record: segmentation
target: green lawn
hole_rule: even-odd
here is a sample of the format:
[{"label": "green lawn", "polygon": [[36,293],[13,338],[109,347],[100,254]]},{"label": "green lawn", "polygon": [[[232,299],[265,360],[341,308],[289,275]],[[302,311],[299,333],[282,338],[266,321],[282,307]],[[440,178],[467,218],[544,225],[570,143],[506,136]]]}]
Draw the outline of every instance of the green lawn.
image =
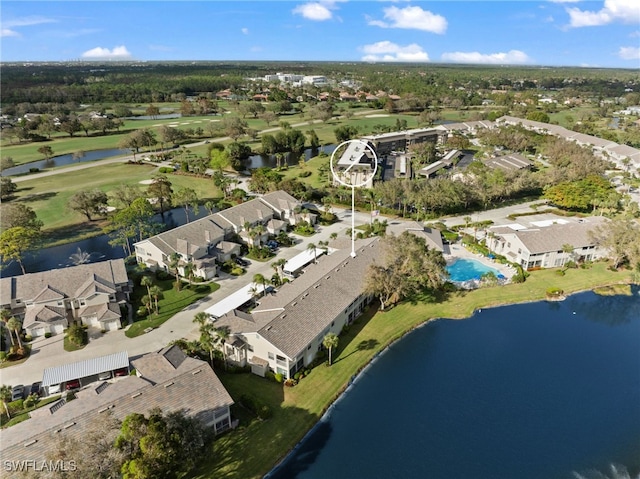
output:
[{"label": "green lawn", "polygon": [[[198,300],[214,292],[220,287],[218,283],[197,284],[189,285],[183,284],[181,290],[177,291],[173,286],[173,279],[157,280],[154,282],[163,289],[163,298],[159,300],[158,304],[159,314],[152,313],[145,319],[137,321],[127,329],[125,333],[127,337],[132,338],[144,334],[144,330],[149,327],[156,328],[160,326],[174,315]],[[132,301],[136,310],[141,296],[146,295],[146,288],[140,286],[135,289]]]},{"label": "green lawn", "polygon": [[304,435],[317,421],[328,407],[344,389],[352,376],[365,366],[375,354],[417,326],[433,318],[466,318],[479,308],[545,299],[545,290],[551,286],[563,289],[567,293],[591,289],[595,286],[630,282],[631,272],[611,272],[605,263],[596,263],[589,269],[569,269],[564,277],[558,276],[554,270],[543,270],[532,273],[525,283],[453,293],[434,302],[425,302],[423,297],[405,302],[386,312],[371,311],[360,317],[347,333],[341,335],[332,367],[321,365],[317,367],[294,388],[287,388],[249,374],[220,376],[235,401],[244,393],[258,397],[273,407],[274,416],[266,421],[247,418],[244,414],[239,428],[216,439],[210,446],[211,452],[193,477],[200,479],[210,478],[237,479],[259,478],[269,471]]},{"label": "green lawn", "polygon": [[[143,191],[148,187],[138,182],[150,179],[159,169],[150,165],[140,165],[116,163],[63,173],[38,179],[24,181],[17,184],[18,188],[14,201],[23,202],[34,209],[38,217],[44,224],[44,242],[49,246],[58,242],[67,242],[100,234],[105,222],[100,219],[89,223],[84,216],[66,207],[71,196],[80,190],[98,188],[108,193],[122,184],[138,185]],[[171,173],[167,175],[172,183],[174,190],[187,187],[194,189],[202,203],[209,199],[221,197],[221,193],[209,178],[199,178]]]},{"label": "green lawn", "polygon": [[6,410],[2,407],[3,412],[0,415],[0,428],[8,428],[29,418],[29,412],[46,405],[56,401],[60,399],[61,395],[56,395],[49,397],[45,398],[38,401],[35,406],[28,408],[24,408],[22,411],[18,411],[16,415],[15,413],[12,418],[8,420],[6,414]]}]

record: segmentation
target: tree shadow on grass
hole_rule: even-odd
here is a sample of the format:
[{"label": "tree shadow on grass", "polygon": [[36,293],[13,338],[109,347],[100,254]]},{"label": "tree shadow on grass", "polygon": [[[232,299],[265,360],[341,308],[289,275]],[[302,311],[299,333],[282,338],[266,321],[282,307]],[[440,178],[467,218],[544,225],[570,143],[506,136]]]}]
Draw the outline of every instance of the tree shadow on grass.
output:
[{"label": "tree shadow on grass", "polygon": [[347,354],[348,355],[341,356],[334,360],[334,364],[339,362],[360,351],[372,350],[378,347],[380,343],[377,339],[367,339],[360,341],[357,345],[354,350]]},{"label": "tree shadow on grass", "polygon": [[23,197],[20,198],[20,202],[28,203],[30,202],[41,201],[45,201],[57,196],[58,192],[46,192],[44,193],[27,195]]}]

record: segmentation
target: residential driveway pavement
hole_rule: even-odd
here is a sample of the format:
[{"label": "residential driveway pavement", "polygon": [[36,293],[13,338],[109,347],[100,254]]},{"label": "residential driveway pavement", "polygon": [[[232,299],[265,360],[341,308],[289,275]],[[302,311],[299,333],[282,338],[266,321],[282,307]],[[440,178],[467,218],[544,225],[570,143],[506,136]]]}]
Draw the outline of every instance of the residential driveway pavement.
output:
[{"label": "residential driveway pavement", "polygon": [[[309,238],[291,234],[298,242],[292,247],[279,249],[277,256],[266,262],[252,260],[245,274],[240,277],[235,277],[226,275],[219,280],[220,287],[217,291],[193,304],[174,316],[160,327],[135,338],[126,338],[123,329],[102,334],[97,332],[86,347],[79,351],[67,352],[63,350],[63,335],[57,335],[50,338],[40,338],[32,341],[32,355],[25,363],[0,370],[0,384],[29,384],[42,379],[44,369],[69,363],[106,355],[126,350],[130,358],[161,349],[171,341],[179,338],[196,339],[199,334],[196,326],[192,321],[195,314],[204,310],[251,282],[254,275],[259,273],[270,279],[274,272],[270,265],[275,259],[283,258],[289,259],[305,250],[310,242],[330,241],[330,233],[337,232],[340,238],[345,238],[346,230],[351,227],[351,210],[333,209],[341,221],[327,227],[319,226],[317,233]],[[356,213],[356,225],[369,221],[369,214]]]}]

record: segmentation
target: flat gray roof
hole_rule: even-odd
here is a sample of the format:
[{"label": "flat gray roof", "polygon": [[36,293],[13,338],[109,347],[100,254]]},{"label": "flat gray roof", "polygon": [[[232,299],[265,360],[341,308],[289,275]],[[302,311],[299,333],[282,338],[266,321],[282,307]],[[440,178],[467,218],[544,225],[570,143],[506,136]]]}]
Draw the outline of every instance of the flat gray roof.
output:
[{"label": "flat gray roof", "polygon": [[42,386],[44,387],[72,380],[99,374],[107,371],[111,371],[129,366],[129,357],[126,351],[121,352],[68,364],[45,369],[43,375]]}]

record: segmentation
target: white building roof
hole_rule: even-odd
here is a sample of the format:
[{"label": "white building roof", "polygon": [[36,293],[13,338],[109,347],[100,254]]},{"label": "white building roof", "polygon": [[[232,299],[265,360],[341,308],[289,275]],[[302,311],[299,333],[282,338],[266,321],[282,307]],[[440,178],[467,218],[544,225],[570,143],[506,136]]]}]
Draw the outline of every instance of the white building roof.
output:
[{"label": "white building roof", "polygon": [[72,380],[99,374],[107,371],[111,371],[129,366],[129,360],[127,351],[121,352],[77,362],[45,369],[43,375],[42,386],[44,387]]},{"label": "white building roof", "polygon": [[286,273],[293,273],[314,261],[314,259],[322,255],[325,251],[316,247],[315,254],[313,250],[306,250],[295,256],[286,262],[282,270]]},{"label": "white building roof", "polygon": [[[261,284],[253,283],[249,283],[249,284],[231,294],[217,303],[206,309],[205,312],[216,318],[220,317],[229,312],[241,306],[251,300],[254,294],[264,294],[265,287]],[[271,287],[267,286],[267,290]]]}]

